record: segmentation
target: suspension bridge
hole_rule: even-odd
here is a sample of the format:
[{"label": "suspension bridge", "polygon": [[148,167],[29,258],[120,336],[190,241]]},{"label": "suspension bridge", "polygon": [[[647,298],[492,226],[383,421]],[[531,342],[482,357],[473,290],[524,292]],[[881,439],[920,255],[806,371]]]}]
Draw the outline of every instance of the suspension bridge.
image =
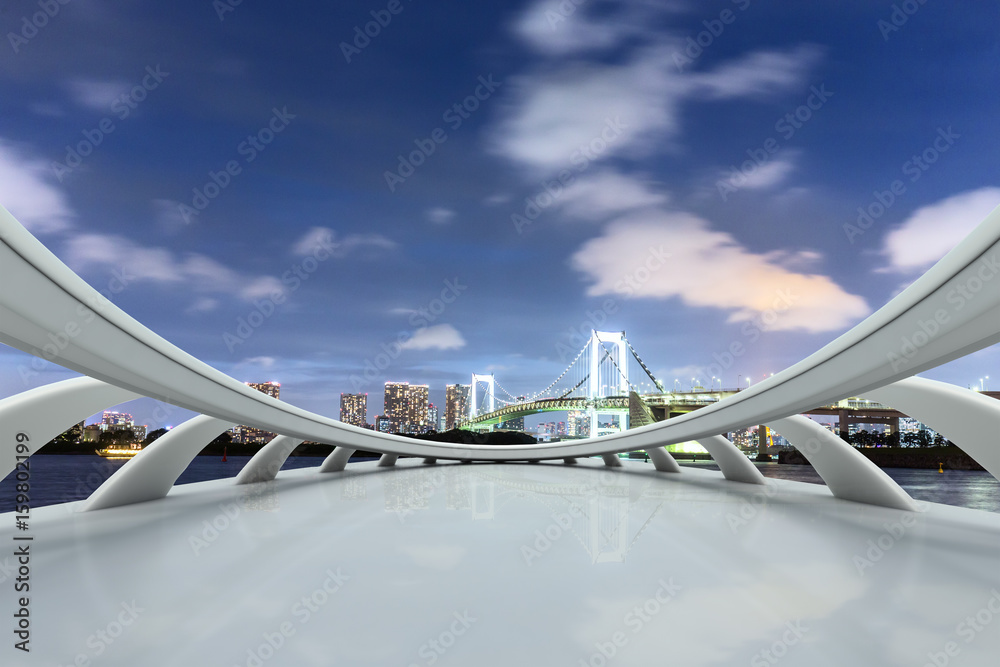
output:
[{"label": "suspension bridge", "polygon": [[[589,419],[587,433],[601,435],[657,421],[639,396],[642,389],[630,380],[629,365],[636,365],[659,393],[663,392],[662,383],[656,378],[628,340],[624,331],[606,332],[593,330],[589,339],[562,372],[547,387],[528,395],[515,396],[496,381],[495,375],[473,373],[467,405],[467,418],[458,426],[473,429],[488,429],[504,422],[528,415],[556,411],[572,411],[585,412]],[[600,421],[601,415],[610,415],[617,420],[617,427]]]}]

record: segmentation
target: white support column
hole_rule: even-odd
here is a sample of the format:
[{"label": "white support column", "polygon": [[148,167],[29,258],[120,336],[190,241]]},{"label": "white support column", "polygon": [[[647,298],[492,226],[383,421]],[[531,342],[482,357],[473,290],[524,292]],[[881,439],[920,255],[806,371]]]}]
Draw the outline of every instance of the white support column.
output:
[{"label": "white support column", "polygon": [[83,504],[81,511],[98,510],[162,498],[166,496],[180,475],[203,448],[216,437],[236,424],[201,414],[185,422],[157,439],[119,469],[94,492]]},{"label": "white support column", "polygon": [[663,472],[680,473],[681,469],[674,458],[662,446],[658,447],[650,447],[645,450],[653,463],[656,470]]},{"label": "white support column", "polygon": [[319,473],[338,472],[344,470],[351,456],[355,453],[356,449],[343,446],[335,446],[333,452],[324,460],[319,469]]},{"label": "white support column", "polygon": [[766,484],[766,480],[754,464],[729,440],[721,435],[698,439],[698,441],[711,455],[726,479],[732,481],[756,484]]},{"label": "white support column", "polygon": [[52,439],[86,418],[105,409],[140,397],[140,395],[89,377],[78,377],[35,388],[0,400],[0,479],[15,469],[17,462],[17,444],[25,445],[29,456],[35,453]]},{"label": "white support column", "polygon": [[302,444],[304,440],[280,435],[275,437],[256,453],[236,477],[235,484],[239,485],[273,480],[290,454],[298,445]]},{"label": "white support column", "polygon": [[954,385],[918,377],[911,377],[865,393],[865,397],[901,411],[942,434],[968,454],[996,478],[1000,479],[1000,449],[997,445],[997,430],[1000,425],[1000,401],[980,393]]},{"label": "white support column", "polygon": [[399,456],[394,454],[383,454],[380,458],[377,464],[377,467],[394,467]]},{"label": "white support column", "polygon": [[624,467],[620,459],[617,454],[611,453],[609,454],[603,454],[602,458],[606,466],[615,468],[620,467]]},{"label": "white support column", "polygon": [[764,424],[770,428],[776,430],[793,444],[813,466],[834,495],[840,499],[910,511],[919,511],[915,501],[883,471],[842,439],[807,417],[796,415]]}]

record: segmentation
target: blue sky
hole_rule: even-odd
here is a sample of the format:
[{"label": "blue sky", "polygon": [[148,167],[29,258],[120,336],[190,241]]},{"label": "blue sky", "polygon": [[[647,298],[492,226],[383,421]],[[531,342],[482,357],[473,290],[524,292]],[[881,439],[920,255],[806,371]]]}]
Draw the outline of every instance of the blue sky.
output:
[{"label": "blue sky", "polygon": [[[430,384],[434,402],[442,403],[444,386],[488,371],[514,393],[536,392],[560,373],[573,330],[622,329],[659,378],[708,378],[717,356],[739,341],[746,351],[721,371],[724,385],[778,371],[819,348],[878,308],[946,252],[1000,202],[995,155],[1000,133],[998,6],[847,1],[810,3],[740,1],[366,2],[285,4],[74,0],[64,5],[13,1],[0,8],[0,202],[95,289],[112,290],[114,303],[173,343],[240,380],[279,380],[286,401],[336,417],[340,391],[370,391],[370,417],[381,407],[381,386],[387,380]],[[7,347],[0,350],[0,397],[73,375],[52,364],[26,376],[30,356]],[[925,375],[966,386],[992,374],[1000,386],[999,353],[990,348]],[[394,353],[386,369],[363,373],[387,348]],[[147,400],[131,407],[141,421],[154,422]]]}]

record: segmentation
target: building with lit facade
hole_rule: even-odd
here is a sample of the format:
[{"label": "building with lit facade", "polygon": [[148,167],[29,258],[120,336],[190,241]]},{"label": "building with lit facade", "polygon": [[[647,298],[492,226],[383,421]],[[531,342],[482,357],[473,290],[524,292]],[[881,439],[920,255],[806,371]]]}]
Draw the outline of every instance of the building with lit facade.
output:
[{"label": "building with lit facade", "polygon": [[[244,444],[265,444],[275,437],[274,433],[250,426],[242,425],[238,425],[231,430],[232,438],[234,442]],[[275,399],[280,399],[280,383],[276,382],[268,382],[258,383],[246,382],[248,386]]]},{"label": "building with lit facade", "polygon": [[455,429],[456,425],[467,417],[468,403],[471,385],[454,384],[446,386],[445,417],[445,430]]},{"label": "building with lit facade", "polygon": [[345,423],[363,428],[367,426],[367,393],[361,394],[349,394],[341,393],[340,398],[340,421]]},{"label": "building with lit facade", "polygon": [[439,408],[435,404],[431,403],[428,405],[427,418],[428,430],[438,430],[440,421],[439,416]]}]

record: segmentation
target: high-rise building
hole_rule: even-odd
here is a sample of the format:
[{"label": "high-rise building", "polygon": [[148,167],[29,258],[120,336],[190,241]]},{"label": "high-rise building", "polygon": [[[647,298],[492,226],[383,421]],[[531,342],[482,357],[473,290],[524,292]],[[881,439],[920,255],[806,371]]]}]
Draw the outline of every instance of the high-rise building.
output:
[{"label": "high-rise building", "polygon": [[386,382],[384,388],[384,405],[383,414],[389,421],[389,427],[392,432],[404,432],[407,424],[409,413],[409,402],[408,398],[409,382]]},{"label": "high-rise building", "polygon": [[445,429],[448,430],[455,428],[460,422],[467,418],[468,402],[471,385],[454,384],[446,386]]},{"label": "high-rise building", "polygon": [[105,411],[102,416],[102,420],[100,424],[100,430],[103,432],[112,432],[127,429],[131,429],[134,424],[134,419],[131,414],[122,412]]},{"label": "high-rise building", "polygon": [[340,398],[340,421],[349,424],[360,427],[367,427],[367,393],[361,394],[349,394],[341,393]]},{"label": "high-rise building", "polygon": [[429,430],[431,427],[428,414],[429,410],[429,385],[410,385],[407,392],[407,427],[405,432],[412,433],[420,433]]},{"label": "high-rise building", "polygon": [[427,421],[429,430],[439,430],[439,408],[431,402],[428,407],[428,416]]},{"label": "high-rise building", "polygon": [[566,430],[567,437],[589,437],[590,433],[590,419],[587,411],[569,411],[567,415]]},{"label": "high-rise building", "polygon": [[[240,425],[235,427],[231,430],[233,441],[238,443],[247,444],[264,444],[274,438],[276,434],[261,429],[244,425]],[[280,399],[280,383],[270,382],[257,383],[247,382],[248,386],[275,399]]]},{"label": "high-rise building", "polygon": [[392,429],[391,420],[387,417],[383,415],[379,415],[374,418],[375,431],[386,433],[391,433]]}]

